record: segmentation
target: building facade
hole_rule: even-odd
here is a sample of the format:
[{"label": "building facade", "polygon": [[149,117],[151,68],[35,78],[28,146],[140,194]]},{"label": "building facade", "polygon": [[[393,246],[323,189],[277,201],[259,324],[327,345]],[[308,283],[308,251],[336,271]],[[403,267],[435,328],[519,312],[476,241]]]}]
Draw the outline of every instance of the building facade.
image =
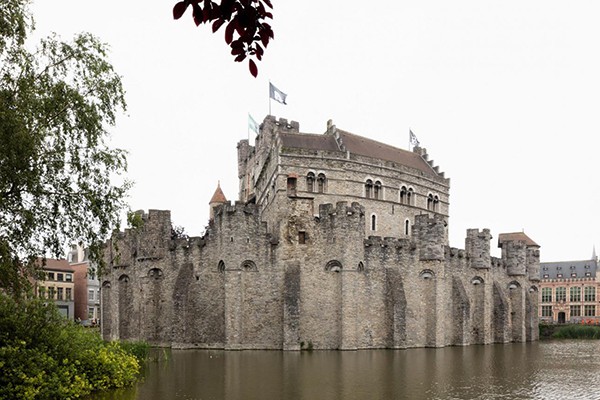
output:
[{"label": "building facade", "polygon": [[205,235],[195,238],[178,238],[173,233],[169,211],[152,210],[141,214],[144,226],[114,235],[104,248],[107,266],[101,279],[103,335],[106,339],[142,339],[161,346],[239,349],[341,349],[422,347],[532,341],[538,339],[539,246],[524,234],[501,234],[498,244],[502,249],[502,258],[490,257],[490,230],[468,229],[463,250],[448,246],[450,182],[421,147],[409,152],[337,129],[330,121],[324,135],[300,133],[298,124],[269,116],[263,122],[253,147],[245,139],[238,143],[239,202],[228,203],[219,186],[210,202],[211,216]]},{"label": "building facade", "polygon": [[40,298],[51,300],[55,303],[60,313],[70,320],[75,320],[75,311],[74,302],[75,294],[74,271],[66,260],[46,259],[42,267],[45,278],[44,280],[39,280],[35,282],[35,288],[36,292]]},{"label": "building facade", "polygon": [[90,268],[90,261],[86,249],[79,245],[72,245],[67,257],[70,267],[74,270],[75,288],[75,319],[86,325],[95,325],[99,323],[100,319],[100,286],[98,278],[92,272],[92,268]]},{"label": "building facade", "polygon": [[595,252],[590,260],[567,261],[557,262],[546,262],[540,264],[540,297],[539,302],[540,306],[539,313],[540,321],[548,323],[591,323],[595,324],[600,322],[600,299],[597,295],[600,284],[597,280],[598,261]]}]

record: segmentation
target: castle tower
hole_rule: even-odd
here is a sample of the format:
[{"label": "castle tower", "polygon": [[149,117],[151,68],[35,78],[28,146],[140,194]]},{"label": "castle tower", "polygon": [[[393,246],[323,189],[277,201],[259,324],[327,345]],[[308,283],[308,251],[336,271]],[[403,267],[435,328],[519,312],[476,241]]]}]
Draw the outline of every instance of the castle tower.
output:
[{"label": "castle tower", "polygon": [[223,204],[227,202],[226,198],[223,192],[220,187],[220,180],[216,189],[209,203],[210,210],[209,215],[211,220],[215,219],[214,218],[214,210],[216,206]]},{"label": "castle tower", "polygon": [[531,239],[523,232],[516,232],[514,233],[503,233],[499,235],[498,242],[498,247],[502,249],[502,258],[506,264],[508,275],[512,276],[519,275],[526,275],[528,264],[530,265],[529,270],[535,275],[536,264],[539,272],[539,251],[535,252],[540,246]]}]

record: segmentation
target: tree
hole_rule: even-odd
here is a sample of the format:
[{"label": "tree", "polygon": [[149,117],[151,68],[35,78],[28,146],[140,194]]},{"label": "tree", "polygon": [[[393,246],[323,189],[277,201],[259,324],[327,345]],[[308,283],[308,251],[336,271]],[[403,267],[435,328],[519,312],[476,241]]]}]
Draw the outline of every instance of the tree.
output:
[{"label": "tree", "polygon": [[30,0],[3,0],[0,5],[0,289],[15,294],[21,293],[39,270],[38,258],[46,256],[61,257],[66,245],[75,241],[91,245],[92,255],[99,260],[100,243],[118,222],[121,211],[125,205],[123,200],[130,183],[113,184],[110,180],[126,171],[126,154],[123,150],[112,149],[107,145],[108,127],[114,125],[117,113],[127,109],[121,79],[107,60],[107,46],[91,35],[84,33],[67,42],[54,35],[40,41],[36,49],[31,52],[25,41],[34,28],[33,19],[28,8]]},{"label": "tree", "polygon": [[271,0],[221,0],[219,4],[211,0],[184,0],[176,3],[173,9],[174,19],[180,19],[190,5],[192,6],[192,17],[196,25],[212,22],[212,29],[213,33],[217,31],[225,24],[225,42],[231,47],[231,54],[235,57],[234,61],[240,62],[248,58],[250,72],[255,78],[259,72],[253,57],[260,61],[270,40],[274,38],[273,30],[266,20],[274,17],[268,10],[273,8]]}]

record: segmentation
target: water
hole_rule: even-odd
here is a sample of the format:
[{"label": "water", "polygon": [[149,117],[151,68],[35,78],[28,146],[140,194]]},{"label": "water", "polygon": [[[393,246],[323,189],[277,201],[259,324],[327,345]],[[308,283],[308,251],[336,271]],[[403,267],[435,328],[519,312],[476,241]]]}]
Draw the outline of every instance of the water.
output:
[{"label": "water", "polygon": [[600,399],[600,341],[545,341],[534,343],[460,347],[433,349],[291,352],[269,351],[159,350],[152,355],[158,360],[149,363],[143,380],[136,387],[92,396],[93,400],[167,400],[171,399],[194,400],[227,399],[261,400],[298,399],[342,399],[346,400],[365,399],[511,399]]}]

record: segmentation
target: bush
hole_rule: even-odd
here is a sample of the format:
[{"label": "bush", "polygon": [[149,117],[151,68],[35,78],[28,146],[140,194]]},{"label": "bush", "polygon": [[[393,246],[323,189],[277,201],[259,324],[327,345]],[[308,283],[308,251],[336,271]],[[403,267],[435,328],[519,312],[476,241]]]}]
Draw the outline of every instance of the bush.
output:
[{"label": "bush", "polygon": [[600,326],[582,325],[569,325],[558,328],[552,335],[553,338],[570,339],[600,339]]},{"label": "bush", "polygon": [[[45,304],[39,300],[19,300],[0,294],[0,368],[3,372],[0,376],[0,398],[21,399],[70,399],[80,397],[93,391],[128,386],[136,381],[140,370],[140,359],[129,350],[133,345],[123,346],[116,342],[105,343],[98,333],[84,328],[64,318],[53,304]],[[136,348],[137,354],[143,355],[142,351]]]}]

